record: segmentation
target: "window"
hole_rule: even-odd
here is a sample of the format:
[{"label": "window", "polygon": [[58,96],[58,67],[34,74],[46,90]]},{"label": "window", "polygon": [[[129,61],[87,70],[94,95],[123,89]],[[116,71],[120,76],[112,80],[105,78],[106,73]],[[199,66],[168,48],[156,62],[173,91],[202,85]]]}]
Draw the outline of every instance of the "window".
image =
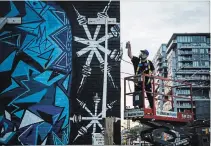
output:
[{"label": "window", "polygon": [[210,38],[207,38],[207,43],[210,44]]},{"label": "window", "polygon": [[177,41],[180,42],[181,42],[181,36],[177,36]]},{"label": "window", "polygon": [[201,61],[200,64],[200,66],[205,66],[205,61]]},{"label": "window", "polygon": [[205,66],[208,67],[209,67],[209,61],[205,61]]},{"label": "window", "polygon": [[208,54],[208,49],[205,49],[205,54]]},{"label": "window", "polygon": [[199,66],[199,62],[197,61],[193,61],[193,67],[198,67]]},{"label": "window", "polygon": [[200,50],[200,54],[204,54],[204,49],[202,47]]},{"label": "window", "polygon": [[204,36],[202,36],[202,42],[206,42],[206,37]]},{"label": "window", "polygon": [[195,53],[199,52],[198,51],[198,50],[199,49],[195,48],[191,50]]},{"label": "window", "polygon": [[209,60],[209,55],[205,55],[204,58],[205,60]]},{"label": "window", "polygon": [[188,38],[187,42],[191,42],[191,37],[189,35]]},{"label": "window", "polygon": [[182,63],[179,62],[178,64],[178,68],[182,67]]}]

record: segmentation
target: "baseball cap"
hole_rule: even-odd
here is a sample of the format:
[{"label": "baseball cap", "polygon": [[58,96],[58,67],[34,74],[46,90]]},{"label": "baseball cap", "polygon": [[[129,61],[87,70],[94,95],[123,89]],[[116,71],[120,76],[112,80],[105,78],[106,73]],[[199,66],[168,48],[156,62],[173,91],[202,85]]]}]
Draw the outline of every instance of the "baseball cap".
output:
[{"label": "baseball cap", "polygon": [[139,50],[142,52],[146,54],[147,55],[149,55],[149,53],[146,49],[144,50]]}]

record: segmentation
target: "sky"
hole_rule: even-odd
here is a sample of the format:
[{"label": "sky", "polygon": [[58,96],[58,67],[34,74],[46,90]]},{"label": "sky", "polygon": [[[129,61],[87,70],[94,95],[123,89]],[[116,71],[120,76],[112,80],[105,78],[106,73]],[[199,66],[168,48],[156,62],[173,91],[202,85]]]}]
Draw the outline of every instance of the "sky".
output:
[{"label": "sky", "polygon": [[[155,0],[120,0],[120,13],[121,41],[123,49],[123,59],[127,61],[131,62],[127,54],[127,49],[125,49],[125,45],[127,41],[131,41],[132,53],[136,57],[141,49],[147,49],[150,54],[148,59],[152,60],[162,43],[167,44],[173,33],[210,33],[209,25],[210,11],[210,6],[209,1],[185,1],[187,0],[179,1],[168,0],[163,1]],[[130,64],[123,61],[121,63],[121,73],[121,78],[123,78],[130,75],[124,73],[134,74],[133,66]],[[123,80],[121,80],[121,94],[122,106],[123,104],[123,88],[124,90]],[[126,100],[132,105],[132,98]],[[122,108],[122,118],[123,116],[123,105]]]}]

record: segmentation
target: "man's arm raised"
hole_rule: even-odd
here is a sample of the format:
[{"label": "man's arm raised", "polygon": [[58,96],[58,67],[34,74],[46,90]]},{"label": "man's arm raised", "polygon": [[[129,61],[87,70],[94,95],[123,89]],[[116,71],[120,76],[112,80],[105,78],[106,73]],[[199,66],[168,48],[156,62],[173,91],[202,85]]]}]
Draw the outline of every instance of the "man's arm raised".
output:
[{"label": "man's arm raised", "polygon": [[131,50],[131,45],[129,41],[128,41],[126,45],[126,47],[128,50],[128,55],[131,60],[133,57]]}]

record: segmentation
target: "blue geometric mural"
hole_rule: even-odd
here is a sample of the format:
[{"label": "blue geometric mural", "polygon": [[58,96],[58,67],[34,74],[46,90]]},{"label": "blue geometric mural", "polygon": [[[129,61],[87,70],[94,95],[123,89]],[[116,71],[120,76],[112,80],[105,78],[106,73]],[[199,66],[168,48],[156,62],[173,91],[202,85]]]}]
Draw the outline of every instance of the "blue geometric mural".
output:
[{"label": "blue geometric mural", "polygon": [[4,16],[13,17],[17,16],[22,17],[22,24],[7,27],[0,31],[0,54],[4,54],[0,56],[0,80],[8,84],[1,85],[0,92],[0,100],[2,101],[0,104],[0,144],[13,144],[16,140],[15,144],[30,145],[66,145],[69,143],[70,127],[69,117],[70,111],[70,93],[72,74],[72,39],[71,26],[65,12],[53,2],[29,1],[22,2],[21,6],[17,7],[17,2],[9,1],[10,11]]}]

